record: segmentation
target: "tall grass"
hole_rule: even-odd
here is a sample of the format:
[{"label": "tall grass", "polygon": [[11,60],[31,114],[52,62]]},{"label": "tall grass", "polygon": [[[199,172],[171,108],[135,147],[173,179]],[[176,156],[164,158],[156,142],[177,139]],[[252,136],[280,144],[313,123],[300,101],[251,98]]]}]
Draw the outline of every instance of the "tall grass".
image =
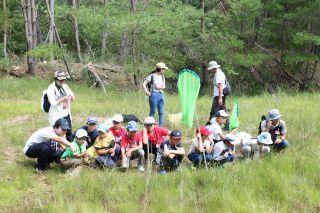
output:
[{"label": "tall grass", "polygon": [[[142,174],[133,170],[127,173],[84,168],[78,177],[72,178],[67,174],[61,172],[58,166],[54,166],[45,178],[36,175],[33,168],[35,161],[26,158],[22,152],[22,148],[29,135],[37,129],[49,125],[45,114],[40,110],[40,99],[42,90],[46,88],[50,81],[35,79],[23,79],[19,80],[0,80],[0,96],[1,100],[0,109],[0,210],[11,212],[29,211],[68,212],[140,212],[146,204],[147,212],[309,212],[320,212],[319,139],[320,120],[319,107],[320,94],[292,94],[280,93],[278,99],[274,99],[267,94],[256,96],[239,96],[241,129],[253,134],[257,133],[257,125],[262,114],[266,113],[268,109],[276,107],[280,109],[288,126],[288,139],[290,143],[289,149],[279,154],[275,153],[259,161],[248,164],[238,163],[218,169],[202,170],[190,170],[184,161],[181,173],[171,173],[165,176],[161,176],[155,173],[152,174],[147,192],[148,196],[148,203],[144,204],[146,193],[146,173]],[[108,91],[107,95],[96,89],[92,89],[76,84],[69,84],[76,95],[76,100],[72,106],[74,122],[74,127],[81,126],[89,114],[99,116],[101,120],[116,113],[134,113],[142,120],[148,113],[147,99],[141,91],[130,91],[122,92]],[[206,122],[211,103],[211,97],[207,95],[199,98],[198,107],[199,116],[202,123]],[[178,95],[166,95],[166,113],[175,113],[180,111]],[[194,131],[178,125],[184,135],[184,145],[188,150],[190,140],[194,135]],[[230,97],[226,105],[232,106],[234,97]]]}]

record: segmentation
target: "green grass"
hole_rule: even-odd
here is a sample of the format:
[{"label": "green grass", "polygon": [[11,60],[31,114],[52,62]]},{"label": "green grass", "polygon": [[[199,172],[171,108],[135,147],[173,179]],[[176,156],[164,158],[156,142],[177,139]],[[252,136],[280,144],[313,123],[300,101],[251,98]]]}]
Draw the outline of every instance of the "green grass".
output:
[{"label": "green grass", "polygon": [[[105,170],[83,169],[78,177],[72,178],[61,172],[58,166],[54,166],[45,179],[37,175],[34,170],[35,161],[26,158],[22,152],[22,148],[29,135],[37,129],[48,125],[46,114],[40,110],[40,99],[42,91],[51,81],[36,79],[24,79],[20,80],[0,80],[0,121],[0,212],[19,212],[24,211],[39,212],[43,211],[54,212],[140,212],[146,207],[147,212],[307,212],[320,212],[320,174],[319,133],[320,125],[319,102],[320,94],[289,94],[281,93],[277,100],[266,94],[248,97],[244,96],[239,97],[241,129],[253,134],[257,133],[257,125],[262,114],[266,113],[268,109],[276,107],[280,109],[288,126],[288,139],[291,147],[283,153],[270,155],[260,161],[249,164],[239,163],[230,165],[223,169],[199,170],[191,170],[184,164],[182,173],[173,173],[163,176],[153,173],[150,179],[150,183],[146,191],[147,173],[141,174],[134,171],[126,173]],[[72,107],[74,122],[74,128],[80,126],[89,114],[99,116],[101,120],[116,113],[135,113],[141,118],[147,116],[149,110],[147,100],[141,91],[130,91],[122,92],[108,91],[107,96],[98,90],[75,84],[69,84],[76,95],[76,101]],[[199,98],[198,109],[201,123],[205,123],[211,104],[211,99],[209,95]],[[179,103],[177,95],[167,95],[166,113],[173,113],[179,112]],[[183,131],[186,150],[194,131],[178,125]],[[227,105],[232,106],[233,98],[229,98]]]}]

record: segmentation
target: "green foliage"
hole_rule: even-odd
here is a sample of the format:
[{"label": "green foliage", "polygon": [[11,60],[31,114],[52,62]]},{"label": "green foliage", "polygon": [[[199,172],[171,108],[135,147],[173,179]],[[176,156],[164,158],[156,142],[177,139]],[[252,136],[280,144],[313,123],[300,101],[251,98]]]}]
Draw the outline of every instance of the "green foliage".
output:
[{"label": "green foliage", "polygon": [[31,56],[37,58],[46,59],[50,59],[53,53],[56,57],[60,57],[61,59],[62,53],[62,52],[59,46],[56,45],[58,44],[41,44],[39,45],[38,45],[30,51],[26,53],[28,54],[26,55]]}]

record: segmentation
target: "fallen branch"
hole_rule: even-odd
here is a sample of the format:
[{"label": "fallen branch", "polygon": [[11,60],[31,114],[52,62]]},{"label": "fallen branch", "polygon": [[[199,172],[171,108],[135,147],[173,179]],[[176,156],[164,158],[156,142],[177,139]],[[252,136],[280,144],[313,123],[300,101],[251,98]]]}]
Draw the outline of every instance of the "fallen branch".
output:
[{"label": "fallen branch", "polygon": [[95,79],[95,84],[100,87],[102,87],[104,93],[106,94],[106,90],[102,81],[100,77],[95,70],[94,65],[93,67],[91,63],[87,64],[86,66],[88,70],[88,71],[92,73]]},{"label": "fallen branch", "polygon": [[109,70],[111,72],[117,73],[117,71],[111,68],[106,67],[98,65],[92,64],[90,66],[102,69],[107,70]]}]

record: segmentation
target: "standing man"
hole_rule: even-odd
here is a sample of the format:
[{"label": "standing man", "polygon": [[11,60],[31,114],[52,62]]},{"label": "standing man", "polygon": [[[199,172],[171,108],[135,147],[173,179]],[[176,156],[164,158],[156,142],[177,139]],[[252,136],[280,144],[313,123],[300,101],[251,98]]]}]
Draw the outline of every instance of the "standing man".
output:
[{"label": "standing man", "polygon": [[150,112],[149,116],[154,117],[155,115],[156,108],[158,109],[159,119],[159,126],[162,127],[164,123],[165,100],[164,93],[165,85],[165,81],[164,72],[169,68],[163,63],[161,62],[156,65],[156,70],[146,78],[145,79],[143,83],[143,87],[146,93],[149,97],[149,102]]},{"label": "standing man", "polygon": [[213,100],[211,109],[210,114],[209,121],[214,117],[219,110],[223,110],[226,111],[226,104],[225,106],[226,97],[223,93],[223,91],[226,86],[226,77],[222,70],[220,69],[220,65],[215,61],[211,61],[209,64],[208,69],[209,71],[213,71],[214,73],[215,74],[213,84],[214,82],[214,87]]},{"label": "standing man", "polygon": [[51,141],[55,141],[62,145],[70,147],[73,152],[77,152],[77,147],[73,144],[67,141],[64,137],[66,133],[70,128],[69,123],[66,119],[60,118],[55,122],[54,126],[43,128],[37,131],[30,136],[25,145],[23,152],[30,158],[37,158],[37,162],[36,169],[39,173],[46,173],[49,168],[49,164],[55,160],[60,159],[61,153],[54,150],[52,148],[50,145]]},{"label": "standing man", "polygon": [[49,121],[50,125],[53,126],[58,119],[61,118],[65,118],[69,123],[70,128],[68,130],[66,134],[66,137],[68,141],[72,141],[72,133],[71,112],[70,107],[72,102],[75,100],[74,94],[65,82],[66,79],[67,81],[67,75],[64,71],[59,70],[55,72],[54,80],[55,80],[53,83],[48,86],[47,92],[48,100],[50,104],[50,108],[48,113]]}]

